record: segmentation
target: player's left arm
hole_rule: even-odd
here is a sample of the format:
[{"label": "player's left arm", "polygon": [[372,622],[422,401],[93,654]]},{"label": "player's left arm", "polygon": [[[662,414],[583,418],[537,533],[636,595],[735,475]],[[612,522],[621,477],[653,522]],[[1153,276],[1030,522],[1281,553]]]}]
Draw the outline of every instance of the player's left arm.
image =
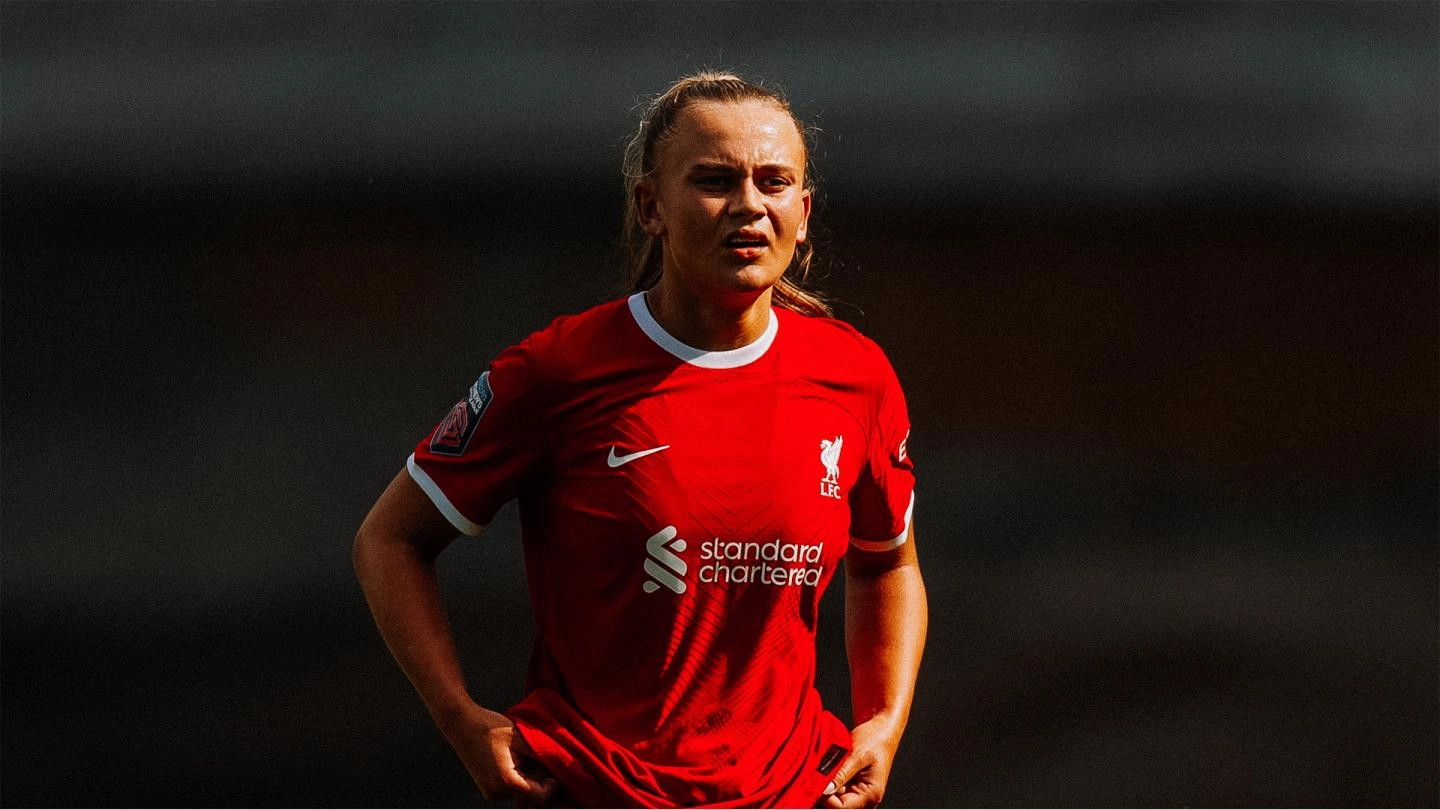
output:
[{"label": "player's left arm", "polygon": [[927,632],[927,598],[915,550],[913,524],[903,545],[886,551],[866,551],[852,546],[846,555],[845,632],[851,679],[853,711],[852,750],[832,780],[835,790],[826,797],[825,805],[834,808],[874,807],[884,795],[895,753],[908,720],[917,675]]}]

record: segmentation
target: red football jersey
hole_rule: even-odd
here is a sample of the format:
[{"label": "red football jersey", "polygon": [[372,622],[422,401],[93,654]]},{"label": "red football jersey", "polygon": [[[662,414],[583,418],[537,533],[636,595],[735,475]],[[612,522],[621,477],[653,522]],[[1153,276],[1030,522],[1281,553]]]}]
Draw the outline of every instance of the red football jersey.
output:
[{"label": "red football jersey", "polygon": [[904,399],[891,365],[875,344],[844,323],[773,308],[764,336],[740,349],[710,353],[685,346],[658,326],[640,293],[557,321],[501,354],[408,461],[411,475],[459,530],[475,535],[506,501],[517,497],[537,635],[524,699],[508,713],[541,760],[580,801],[595,806],[813,806],[849,747],[848,729],[823,708],[814,686],[816,623],[821,596],[850,544],[877,551],[905,543],[913,505],[913,468],[906,452],[909,425]]}]

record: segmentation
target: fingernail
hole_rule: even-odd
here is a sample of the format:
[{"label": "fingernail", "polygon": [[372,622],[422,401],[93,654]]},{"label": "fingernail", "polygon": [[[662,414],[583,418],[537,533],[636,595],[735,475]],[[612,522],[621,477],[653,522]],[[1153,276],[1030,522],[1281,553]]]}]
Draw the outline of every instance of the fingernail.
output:
[{"label": "fingernail", "polygon": [[833,795],[838,790],[836,783],[832,781],[827,784],[822,796],[828,796],[826,797]]}]

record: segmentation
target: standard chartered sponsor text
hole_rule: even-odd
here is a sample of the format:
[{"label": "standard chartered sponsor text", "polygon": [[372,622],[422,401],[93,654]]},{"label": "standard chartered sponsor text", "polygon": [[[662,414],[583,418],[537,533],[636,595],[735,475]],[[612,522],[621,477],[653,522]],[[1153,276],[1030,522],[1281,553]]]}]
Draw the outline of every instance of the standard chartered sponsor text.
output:
[{"label": "standard chartered sponsor text", "polygon": [[823,551],[823,543],[809,544],[782,543],[779,539],[763,543],[756,542],[722,541],[718,539],[701,542],[700,557],[703,564],[697,573],[701,583],[750,583],[777,586],[818,586],[823,569],[820,563]]}]

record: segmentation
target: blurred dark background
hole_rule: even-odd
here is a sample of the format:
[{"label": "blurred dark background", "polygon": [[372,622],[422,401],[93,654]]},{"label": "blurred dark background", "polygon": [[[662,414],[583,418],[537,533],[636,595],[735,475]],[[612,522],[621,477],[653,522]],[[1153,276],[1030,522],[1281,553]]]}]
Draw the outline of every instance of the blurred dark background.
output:
[{"label": "blurred dark background", "polygon": [[[13,3],[0,3],[0,301],[3,305],[3,673],[0,801],[14,805],[472,805],[480,801],[375,632],[349,564],[352,533],[406,455],[502,346],[619,292],[620,153],[640,99],[700,66],[725,66],[781,84],[818,133],[818,231],[839,313],[885,346],[909,394],[920,483],[917,524],[933,614],[927,658],[888,800],[894,806],[1435,806],[1437,795],[1437,365],[1440,7],[1433,3],[889,4]],[[476,699],[499,708],[518,698],[530,632],[513,506],[477,541],[460,541],[442,560],[442,576]],[[827,597],[819,687],[839,713],[849,712],[838,590]]]}]

